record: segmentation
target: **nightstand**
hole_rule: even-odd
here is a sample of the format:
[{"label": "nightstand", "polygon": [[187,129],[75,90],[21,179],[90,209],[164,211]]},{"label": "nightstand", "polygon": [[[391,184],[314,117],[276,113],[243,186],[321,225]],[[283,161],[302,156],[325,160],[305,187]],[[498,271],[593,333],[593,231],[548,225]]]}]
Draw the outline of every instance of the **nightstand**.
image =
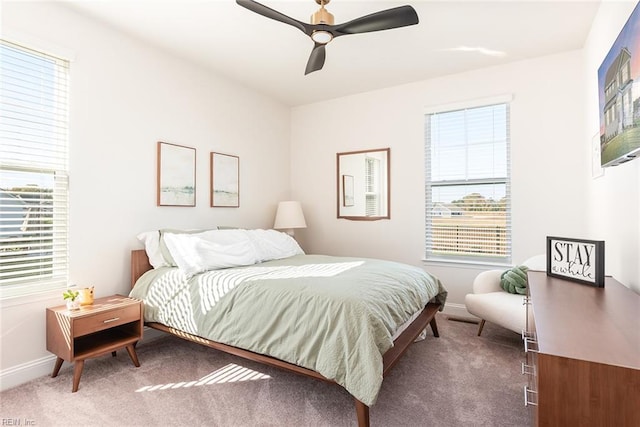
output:
[{"label": "nightstand", "polygon": [[143,330],[143,306],[142,301],[118,295],[96,299],[92,305],[83,306],[78,310],[70,311],[63,305],[46,309],[47,350],[58,356],[51,376],[56,378],[64,360],[74,364],[74,371],[72,393],[77,391],[84,364],[85,359],[102,355],[111,352],[114,357],[118,349],[125,348],[136,367],[140,366],[134,345],[142,338]]}]

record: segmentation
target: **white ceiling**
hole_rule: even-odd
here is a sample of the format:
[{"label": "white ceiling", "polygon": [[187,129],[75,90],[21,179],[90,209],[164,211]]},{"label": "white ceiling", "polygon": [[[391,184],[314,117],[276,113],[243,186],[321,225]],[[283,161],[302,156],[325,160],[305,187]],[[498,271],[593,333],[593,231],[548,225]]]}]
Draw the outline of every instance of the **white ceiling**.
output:
[{"label": "white ceiling", "polygon": [[[532,0],[528,1],[512,0],[484,1],[480,0],[418,0],[396,1],[372,0],[334,0],[326,7],[335,17],[336,23],[342,23],[364,15],[404,4],[410,4],[416,9],[421,23],[410,27],[341,37],[326,45],[327,56],[323,70],[305,76],[304,71],[313,43],[305,34],[293,27],[256,14],[229,0],[73,0],[66,2],[81,13],[88,15],[183,58],[200,64],[220,75],[294,106],[475,69],[582,48],[600,2],[595,0]],[[262,4],[304,22],[319,8],[314,0],[259,0]]]}]

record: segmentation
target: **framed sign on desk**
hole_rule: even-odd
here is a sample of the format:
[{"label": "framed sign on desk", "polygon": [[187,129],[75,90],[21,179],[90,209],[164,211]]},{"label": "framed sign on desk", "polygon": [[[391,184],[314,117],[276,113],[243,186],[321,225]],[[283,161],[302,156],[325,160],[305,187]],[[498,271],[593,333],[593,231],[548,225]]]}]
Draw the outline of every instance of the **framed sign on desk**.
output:
[{"label": "framed sign on desk", "polygon": [[546,253],[547,257],[546,270],[547,275],[550,276],[577,282],[597,287],[604,287],[604,241],[585,240],[579,239],[556,237],[547,236],[547,249]]}]

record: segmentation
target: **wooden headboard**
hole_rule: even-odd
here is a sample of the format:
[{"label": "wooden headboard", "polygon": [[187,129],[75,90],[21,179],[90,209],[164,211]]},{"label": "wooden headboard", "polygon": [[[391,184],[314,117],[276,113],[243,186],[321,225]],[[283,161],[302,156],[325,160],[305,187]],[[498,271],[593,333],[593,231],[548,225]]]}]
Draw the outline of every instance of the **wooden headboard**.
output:
[{"label": "wooden headboard", "polygon": [[147,271],[153,269],[149,262],[148,257],[144,249],[139,249],[137,250],[131,250],[131,287],[133,287],[140,276],[141,276]]}]

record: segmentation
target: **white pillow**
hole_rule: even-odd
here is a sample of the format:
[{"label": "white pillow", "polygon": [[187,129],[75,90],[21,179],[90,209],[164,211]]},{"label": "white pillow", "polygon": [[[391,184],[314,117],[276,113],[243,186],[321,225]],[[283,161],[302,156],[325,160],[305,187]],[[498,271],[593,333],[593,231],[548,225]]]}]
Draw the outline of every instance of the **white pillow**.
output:
[{"label": "white pillow", "polygon": [[246,230],[254,244],[257,254],[258,262],[286,258],[296,255],[304,254],[298,243],[288,234],[274,230],[266,230],[259,229],[255,230]]},{"label": "white pillow", "polygon": [[284,233],[273,230],[252,230],[234,229],[232,230],[213,230],[205,233],[193,234],[173,234],[168,233],[163,235],[164,242],[177,266],[188,276],[196,274],[204,271],[232,267],[251,265],[261,262],[276,259],[280,259],[304,253],[296,241],[290,236]]},{"label": "white pillow", "polygon": [[206,230],[200,229],[185,230],[169,229],[161,229],[160,232],[159,249],[162,255],[167,266],[176,267],[177,265],[171,253],[166,244],[165,236],[169,234],[203,235],[212,231],[218,230],[216,226],[215,228]]},{"label": "white pillow", "polygon": [[154,230],[140,233],[136,236],[139,241],[144,244],[145,248],[149,261],[149,262],[154,269],[168,265],[165,260],[160,249],[160,230]]},{"label": "white pillow", "polygon": [[244,230],[217,230],[199,234],[164,234],[165,243],[178,267],[189,277],[204,271],[232,267],[255,264],[257,261],[256,252],[252,243]]},{"label": "white pillow", "polygon": [[[167,257],[166,252],[163,247],[163,235],[170,233],[184,233],[188,234],[201,233],[205,233],[212,230],[185,230],[164,229],[158,230],[148,231],[140,233],[136,236],[139,241],[144,244],[147,255],[150,263],[153,268],[157,268],[169,266],[176,266],[171,257]],[[217,230],[217,227],[212,229]]]}]

